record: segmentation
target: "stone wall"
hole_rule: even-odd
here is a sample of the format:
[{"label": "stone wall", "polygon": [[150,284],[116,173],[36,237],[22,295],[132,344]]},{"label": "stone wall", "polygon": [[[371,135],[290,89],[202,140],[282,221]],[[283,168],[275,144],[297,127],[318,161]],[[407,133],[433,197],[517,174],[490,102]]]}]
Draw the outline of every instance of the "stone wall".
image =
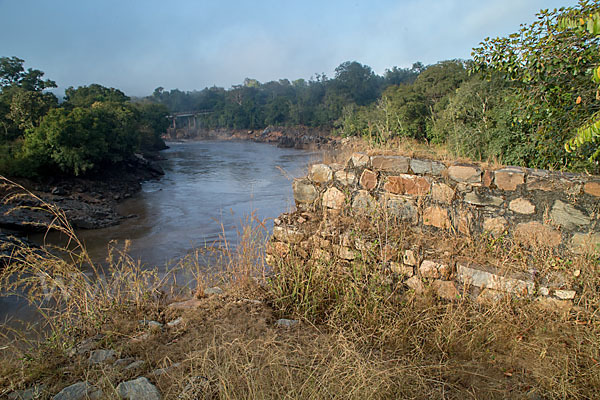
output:
[{"label": "stone wall", "polygon": [[[511,237],[516,243],[534,248],[551,248],[561,254],[594,252],[600,249],[600,177],[514,167],[507,167],[494,170],[480,165],[459,163],[447,164],[437,161],[394,155],[368,155],[355,152],[345,164],[316,164],[311,166],[308,176],[292,183],[297,212],[282,216],[275,221],[274,234],[267,257],[284,256],[291,246],[297,246],[308,255],[308,249],[324,257],[330,253],[350,261],[361,244],[348,239],[347,233],[327,234],[323,222],[345,216],[350,218],[384,212],[395,223],[406,224],[417,230],[434,234],[441,231],[451,234],[471,236],[483,234]],[[387,265],[396,273],[404,276],[406,285],[420,292],[428,283],[441,297],[452,298],[458,296],[466,285],[477,288],[477,294],[485,297],[498,291],[516,294],[540,294],[556,301],[573,300],[576,292],[569,287],[569,277],[556,280],[536,278],[530,273],[507,273],[493,266],[479,266],[466,263],[443,261],[411,249],[397,249],[399,256]]]},{"label": "stone wall", "polygon": [[410,224],[459,232],[466,235],[487,232],[495,236],[508,235],[525,244],[555,247],[580,253],[600,243],[600,177],[514,167],[492,170],[473,164],[446,164],[436,161],[398,156],[369,156],[355,152],[346,165],[334,164],[317,164],[312,166],[308,177],[293,182],[295,201],[298,209],[330,213],[349,208],[356,212],[367,212],[376,203],[386,208],[390,214]]}]

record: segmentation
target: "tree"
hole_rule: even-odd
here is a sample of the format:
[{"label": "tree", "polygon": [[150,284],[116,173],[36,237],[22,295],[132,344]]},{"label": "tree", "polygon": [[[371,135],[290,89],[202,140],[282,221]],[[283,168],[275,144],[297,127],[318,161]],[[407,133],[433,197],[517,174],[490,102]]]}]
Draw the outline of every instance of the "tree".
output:
[{"label": "tree", "polygon": [[65,90],[65,106],[70,107],[88,107],[97,102],[106,102],[123,103],[127,102],[131,99],[121,91],[114,88],[108,88],[98,84],[92,84],[88,86],[81,86],[77,88],[70,87]]},{"label": "tree", "polygon": [[335,70],[335,81],[333,86],[339,96],[346,97],[353,101],[358,105],[365,105],[374,102],[377,98],[379,94],[379,79],[369,66],[363,65],[355,61],[348,61],[339,65]]},{"label": "tree", "polygon": [[41,91],[45,89],[57,87],[55,82],[50,80],[42,80],[44,73],[39,70],[29,68],[26,72],[23,66],[24,60],[13,56],[14,57],[0,57],[0,89],[12,86],[17,86],[30,91]]},{"label": "tree", "polygon": [[588,148],[583,158],[567,152],[563,145],[577,128],[585,124],[600,109],[596,97],[597,87],[589,78],[588,72],[600,63],[599,38],[586,30],[578,31],[561,27],[561,21],[565,18],[579,18],[596,14],[600,7],[599,2],[581,1],[577,6],[550,10],[542,10],[537,15],[537,21],[521,27],[520,31],[503,38],[487,39],[474,49],[474,71],[480,71],[489,76],[497,72],[514,83],[514,92],[517,97],[515,104],[518,108],[514,121],[524,132],[528,132],[527,140],[535,144],[536,156],[528,166],[559,169],[578,169],[592,166],[586,159],[593,150]]}]

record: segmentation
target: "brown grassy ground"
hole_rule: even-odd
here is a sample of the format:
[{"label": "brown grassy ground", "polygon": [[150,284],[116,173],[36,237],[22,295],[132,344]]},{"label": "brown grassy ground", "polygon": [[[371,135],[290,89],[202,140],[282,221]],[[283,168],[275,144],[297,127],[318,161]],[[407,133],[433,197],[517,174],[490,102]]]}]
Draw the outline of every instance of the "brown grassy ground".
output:
[{"label": "brown grassy ground", "polygon": [[[96,271],[96,280],[80,272],[93,264],[73,236],[74,246],[62,258],[55,255],[57,249],[41,252],[24,248],[14,254],[15,264],[4,269],[1,279],[3,290],[13,290],[19,285],[28,285],[26,293],[44,310],[42,340],[28,341],[26,332],[2,329],[4,340],[0,347],[0,398],[14,390],[45,384],[45,399],[70,384],[84,379],[102,388],[106,399],[118,398],[115,388],[119,382],[147,375],[166,399],[391,399],[600,399],[600,320],[598,315],[600,280],[598,256],[566,256],[547,250],[522,248],[505,239],[461,238],[403,231],[390,235],[401,239],[390,242],[381,241],[382,226],[372,222],[370,231],[355,220],[357,230],[380,245],[391,244],[397,248],[436,246],[440,256],[451,260],[461,257],[510,269],[566,273],[579,293],[573,308],[549,310],[533,299],[508,297],[491,304],[478,304],[465,296],[453,302],[438,300],[431,290],[420,296],[400,284],[394,286],[382,265],[366,255],[353,264],[334,259],[326,263],[307,264],[292,255],[279,262],[266,280],[262,258],[265,241],[263,223],[250,219],[240,234],[240,245],[233,249],[223,242],[218,250],[218,274],[202,274],[199,261],[203,248],[177,266],[197,272],[197,298],[183,308],[171,303],[194,297],[192,291],[165,286],[168,276],[144,269],[124,253],[114,251],[109,270]],[[129,372],[110,364],[89,365],[87,352],[72,351],[92,336],[92,349],[113,349],[121,358],[131,357],[146,364]],[[138,322],[150,319],[165,324],[181,317],[181,324],[153,329]],[[57,216],[55,228],[73,234],[59,210],[50,210]],[[281,317],[298,319],[300,324],[292,328],[277,327],[276,320]],[[219,284],[226,293],[206,296],[205,288]],[[167,368],[163,375],[152,374],[159,368]]]}]

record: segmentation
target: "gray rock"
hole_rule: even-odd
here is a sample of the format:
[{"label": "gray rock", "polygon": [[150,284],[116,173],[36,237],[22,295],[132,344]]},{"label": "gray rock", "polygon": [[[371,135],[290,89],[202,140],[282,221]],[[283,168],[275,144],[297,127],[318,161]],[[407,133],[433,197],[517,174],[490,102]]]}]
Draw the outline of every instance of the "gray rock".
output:
[{"label": "gray rock", "polygon": [[474,192],[470,192],[465,195],[464,200],[467,203],[480,206],[495,206],[497,207],[503,204],[503,199],[499,197],[494,196],[490,196],[478,194]]},{"label": "gray rock", "polygon": [[167,323],[167,326],[170,327],[174,327],[179,325],[183,322],[183,318],[182,317],[178,317],[178,318]]},{"label": "gray rock", "polygon": [[116,352],[113,350],[95,350],[90,353],[90,356],[88,360],[90,364],[108,363],[112,362],[116,360]]},{"label": "gray rock", "polygon": [[93,400],[100,399],[103,394],[101,390],[90,384],[86,382],[79,382],[67,387],[62,390],[51,399],[56,400]]},{"label": "gray rock", "polygon": [[287,328],[291,328],[299,324],[299,321],[297,320],[285,319],[280,319],[276,321],[276,326],[281,327]]},{"label": "gray rock", "polygon": [[179,363],[175,363],[168,367],[162,368],[160,368],[155,370],[150,373],[149,376],[159,376],[168,373],[174,369],[178,368],[181,364]]},{"label": "gray rock", "polygon": [[159,329],[162,328],[163,324],[159,322],[152,320],[141,320],[140,319],[139,324],[150,327],[151,328],[155,328]]},{"label": "gray rock", "polygon": [[213,288],[208,288],[204,290],[204,293],[207,295],[219,295],[224,293],[223,289],[222,289],[219,287],[211,287]]},{"label": "gray rock", "polygon": [[117,367],[126,367],[132,363],[136,361],[135,358],[131,357],[126,357],[128,358],[119,359],[114,362],[114,366]]},{"label": "gray rock", "polygon": [[30,400],[41,399],[44,394],[45,389],[45,385],[36,385],[24,390],[19,390],[12,392],[8,394],[8,400]]},{"label": "gray rock", "polygon": [[161,400],[161,395],[157,388],[144,377],[139,377],[137,379],[120,383],[116,388],[118,393],[121,398],[129,400]]},{"label": "gray rock", "polygon": [[145,365],[145,361],[141,360],[138,360],[131,363],[124,368],[124,370],[128,371],[137,369],[142,367]]},{"label": "gray rock", "polygon": [[315,201],[318,197],[318,193],[315,187],[310,183],[304,180],[295,180],[293,183],[293,189],[294,199],[299,203],[311,203]]},{"label": "gray rock", "polygon": [[582,212],[574,207],[573,205],[565,203],[560,200],[556,200],[550,212],[550,217],[554,223],[567,229],[575,229],[579,227],[587,226],[591,223],[591,219]]},{"label": "gray rock", "polygon": [[435,161],[430,160],[414,159],[410,159],[410,166],[412,170],[415,174],[423,174],[440,175],[446,168],[445,164]]},{"label": "gray rock", "polygon": [[534,282],[521,274],[517,274],[505,275],[496,269],[489,267],[487,268],[480,266],[457,264],[457,275],[460,282],[477,287],[490,289],[517,294],[533,294],[535,287]]}]

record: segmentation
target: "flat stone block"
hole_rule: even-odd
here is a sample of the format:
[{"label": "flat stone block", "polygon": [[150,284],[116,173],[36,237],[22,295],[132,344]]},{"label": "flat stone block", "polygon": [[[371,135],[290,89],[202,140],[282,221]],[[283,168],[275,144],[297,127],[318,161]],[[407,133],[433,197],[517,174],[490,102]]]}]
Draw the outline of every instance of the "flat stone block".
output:
[{"label": "flat stone block", "polygon": [[447,204],[451,204],[454,199],[455,195],[455,191],[449,186],[443,183],[433,183],[431,190],[432,199],[438,202]]},{"label": "flat stone block", "polygon": [[488,218],[484,220],[483,227],[484,232],[489,232],[492,236],[497,237],[501,236],[505,232],[508,225],[508,221],[502,217],[495,217],[493,218]]},{"label": "flat stone block", "polygon": [[473,265],[457,264],[457,275],[460,282],[477,287],[502,291],[519,295],[528,295],[533,294],[535,287],[534,282],[521,274],[517,274],[505,275],[496,269],[491,267],[487,268]]},{"label": "flat stone block", "polygon": [[553,223],[570,230],[587,226],[591,223],[591,219],[581,211],[576,208],[572,205],[561,201],[562,200],[556,200],[550,212],[550,217]]},{"label": "flat stone block", "polygon": [[509,204],[509,209],[517,213],[522,214],[528,215],[530,214],[534,214],[536,209],[535,205],[528,200],[523,198],[517,198],[519,199],[512,200]]},{"label": "flat stone block", "polygon": [[410,167],[413,173],[422,175],[427,174],[438,176],[446,169],[446,165],[440,162],[430,160],[422,159],[410,159]]},{"label": "flat stone block", "polygon": [[583,186],[584,193],[597,197],[600,197],[600,182],[588,182]]},{"label": "flat stone block", "polygon": [[345,202],[345,194],[335,187],[331,187],[325,192],[323,196],[322,203],[323,207],[327,208],[336,209],[340,209],[344,206]]},{"label": "flat stone block", "polygon": [[353,185],[356,180],[356,176],[353,172],[349,171],[342,171],[344,170],[335,172],[334,177],[335,175],[335,180],[339,182],[344,186],[346,186]]},{"label": "flat stone block", "polygon": [[367,169],[365,169],[362,174],[360,179],[360,183],[362,187],[368,190],[373,190],[377,185],[377,173]]},{"label": "flat stone block", "polygon": [[314,185],[305,180],[294,180],[293,185],[293,192],[294,198],[297,203],[302,203],[306,204],[313,203],[318,197],[318,193]]},{"label": "flat stone block", "polygon": [[600,253],[600,233],[587,234],[583,233],[575,233],[571,241],[571,250],[577,254],[592,254],[596,252]]},{"label": "flat stone block", "polygon": [[354,167],[364,167],[368,165],[369,161],[369,157],[367,154],[363,153],[353,153],[351,157],[350,156],[350,161]]},{"label": "flat stone block", "polygon": [[559,232],[548,226],[536,221],[532,221],[527,223],[521,223],[517,225],[514,231],[514,238],[519,242],[530,246],[553,247],[559,246],[562,240],[561,235]]},{"label": "flat stone block", "polygon": [[408,157],[400,156],[385,156],[382,155],[378,156],[371,156],[371,164],[372,168],[378,170],[387,172],[400,173],[404,173],[408,172],[409,164],[410,160]]},{"label": "flat stone block", "polygon": [[453,165],[448,168],[448,174],[451,179],[457,182],[470,183],[481,183],[481,171],[479,167],[472,165]]},{"label": "flat stone block", "polygon": [[518,185],[524,184],[525,180],[525,175],[523,171],[517,168],[506,168],[495,171],[494,175],[494,182],[499,189],[512,191],[516,189]]},{"label": "flat stone block", "polygon": [[309,173],[309,177],[313,182],[320,183],[326,183],[332,180],[333,175],[333,171],[328,165],[324,164],[315,164],[310,167]]},{"label": "flat stone block", "polygon": [[481,194],[474,192],[470,192],[465,194],[464,198],[464,202],[474,205],[481,206],[491,206],[498,207],[502,205],[504,201],[502,198],[485,194]]},{"label": "flat stone block", "polygon": [[448,210],[437,206],[430,206],[424,210],[423,215],[423,224],[436,227],[440,229],[449,229],[451,225],[450,220],[448,214]]},{"label": "flat stone block", "polygon": [[398,176],[389,176],[384,186],[384,190],[394,194],[404,194],[420,196],[425,195],[429,193],[430,185],[426,178],[407,174],[403,174]]}]

